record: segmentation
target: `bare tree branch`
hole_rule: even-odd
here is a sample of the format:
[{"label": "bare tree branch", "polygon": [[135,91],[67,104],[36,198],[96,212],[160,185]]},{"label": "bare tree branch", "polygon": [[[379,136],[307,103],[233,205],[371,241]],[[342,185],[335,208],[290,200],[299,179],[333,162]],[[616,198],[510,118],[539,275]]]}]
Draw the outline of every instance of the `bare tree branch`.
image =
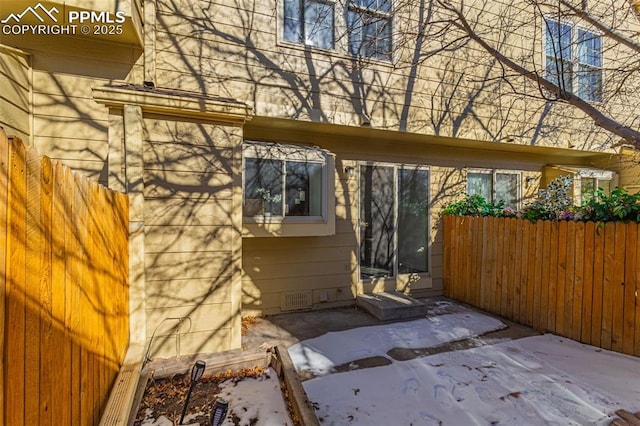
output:
[{"label": "bare tree branch", "polygon": [[[542,88],[552,93],[556,93],[558,97],[557,101],[563,101],[579,109],[591,118],[596,125],[618,136],[628,143],[640,149],[640,132],[622,124],[618,121],[606,115],[596,107],[539,75],[537,72],[530,70],[519,64],[492,46],[478,34],[474,30],[464,15],[461,9],[456,8],[449,0],[437,0],[438,4],[455,15],[456,20],[454,24],[467,35],[470,39],[474,41],[503,65],[509,68],[519,74],[533,81]],[[561,73],[557,81],[562,81]]]}]

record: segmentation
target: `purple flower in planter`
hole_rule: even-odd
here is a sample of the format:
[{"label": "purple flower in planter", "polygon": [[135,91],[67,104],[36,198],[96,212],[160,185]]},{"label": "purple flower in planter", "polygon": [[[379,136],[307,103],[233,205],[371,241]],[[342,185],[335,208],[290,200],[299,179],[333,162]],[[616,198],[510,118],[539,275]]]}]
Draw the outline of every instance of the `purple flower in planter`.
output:
[{"label": "purple flower in planter", "polygon": [[562,212],[558,218],[560,220],[575,220],[575,216],[574,212],[570,211],[564,211],[563,214]]}]

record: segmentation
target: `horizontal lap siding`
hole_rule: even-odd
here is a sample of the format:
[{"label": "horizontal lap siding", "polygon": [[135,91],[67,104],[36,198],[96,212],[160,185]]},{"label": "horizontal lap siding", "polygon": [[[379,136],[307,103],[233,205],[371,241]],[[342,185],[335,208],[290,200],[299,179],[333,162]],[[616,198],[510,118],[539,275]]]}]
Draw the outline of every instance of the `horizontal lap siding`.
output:
[{"label": "horizontal lap siding", "polygon": [[[235,2],[222,0],[215,3],[183,2],[159,5],[157,19],[156,50],[157,84],[241,99],[253,103],[257,115],[316,120],[318,115],[328,122],[356,125],[360,109],[364,103],[374,126],[380,128],[398,129],[401,119],[406,119],[409,131],[492,141],[500,133],[525,134],[531,133],[542,113],[546,123],[557,128],[553,138],[535,143],[556,146],[563,137],[586,144],[593,143],[598,136],[590,135],[584,125],[576,125],[583,116],[572,109],[568,114],[558,109],[544,110],[544,103],[533,102],[511,94],[511,88],[499,88],[498,83],[502,70],[487,60],[487,53],[474,43],[468,44],[454,52],[441,53],[426,59],[409,80],[411,69],[406,61],[414,55],[410,47],[399,46],[397,67],[373,62],[360,68],[352,66],[352,59],[343,51],[346,37],[338,37],[336,52],[331,53],[294,47],[277,41],[276,31],[279,26],[277,5],[250,1]],[[526,57],[524,50],[530,46],[524,40],[539,39],[540,28],[522,16],[522,9],[530,14],[534,9],[510,4],[511,19],[504,20],[514,29],[514,35],[498,41],[514,57]],[[396,20],[399,31],[408,31],[417,26],[416,21],[404,22],[406,18],[415,19],[417,9],[408,5],[406,11],[400,9]],[[483,18],[481,24],[499,15],[506,2],[482,7]],[[514,84],[518,87],[534,86],[523,79]],[[469,84],[469,75],[476,75],[478,83]],[[468,11],[472,15],[481,11],[472,7]],[[412,106],[405,116],[407,102]],[[405,94],[410,86],[413,93]]]},{"label": "horizontal lap siding", "polygon": [[233,300],[239,296],[234,289],[234,279],[240,279],[239,263],[233,253],[240,227],[235,223],[238,207],[234,203],[234,186],[240,173],[238,157],[242,130],[198,121],[178,121],[166,117],[149,115],[145,117],[143,153],[144,165],[144,196],[147,337],[152,337],[151,357],[167,357],[196,352],[214,352],[231,348],[236,318],[233,309]]},{"label": "horizontal lap siding", "polygon": [[5,128],[5,131],[9,134],[14,134],[28,142],[31,136],[30,121],[31,102],[30,99],[30,85],[31,81],[30,70],[30,58],[17,52],[4,48],[0,46],[0,80],[1,84],[0,97],[0,126]]},{"label": "horizontal lap siding", "polygon": [[132,48],[110,44],[100,44],[75,38],[71,49],[63,43],[49,45],[45,44],[32,47],[32,95],[33,145],[43,154],[57,160],[90,178],[106,185],[108,181],[107,170],[108,144],[108,109],[94,101],[92,89],[126,79],[132,70],[136,57]]},{"label": "horizontal lap siding", "polygon": [[336,236],[318,237],[273,238],[243,238],[243,309],[247,311],[260,311],[264,313],[280,312],[280,297],[283,292],[292,292],[300,290],[315,290],[313,304],[321,304],[317,291],[324,290],[328,292],[329,302],[346,302],[353,301],[352,284],[354,273],[353,269],[356,253],[356,240],[351,221],[336,220]]},{"label": "horizontal lap siding", "polygon": [[[636,301],[640,281],[637,264],[639,252],[637,248],[638,224],[608,223],[601,226],[593,223],[540,221],[533,223],[524,220],[510,219],[443,216],[444,244],[444,293],[450,296],[527,325],[607,349],[638,356],[640,344],[640,307]],[[518,258],[495,256],[496,252],[512,250],[515,245]],[[471,269],[480,273],[470,275],[460,266],[471,261]],[[510,306],[507,310],[500,299],[492,296],[499,293],[507,299]],[[513,260],[517,262],[516,271],[511,272]],[[475,291],[480,291],[480,300],[473,296]],[[495,232],[507,228],[509,232]],[[483,247],[481,251],[470,248]]]}]

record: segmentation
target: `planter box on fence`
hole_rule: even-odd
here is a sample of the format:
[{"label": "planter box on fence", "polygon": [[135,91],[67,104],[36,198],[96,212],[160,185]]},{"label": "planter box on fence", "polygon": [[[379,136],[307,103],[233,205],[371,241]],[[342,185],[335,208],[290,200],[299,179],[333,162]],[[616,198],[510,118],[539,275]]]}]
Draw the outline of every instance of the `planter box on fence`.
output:
[{"label": "planter box on fence", "polygon": [[443,216],[444,252],[444,291],[446,295],[516,322],[606,349],[633,355],[640,356],[640,307],[637,300],[640,287],[640,250],[638,246],[639,223],[605,223],[566,221],[538,221],[534,223],[523,219],[457,216]]}]

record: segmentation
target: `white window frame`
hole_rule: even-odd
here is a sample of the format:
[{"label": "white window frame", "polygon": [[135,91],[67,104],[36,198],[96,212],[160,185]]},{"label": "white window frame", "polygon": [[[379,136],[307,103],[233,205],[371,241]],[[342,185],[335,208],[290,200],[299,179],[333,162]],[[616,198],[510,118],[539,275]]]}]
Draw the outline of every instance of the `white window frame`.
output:
[{"label": "white window frame", "polygon": [[[360,57],[369,60],[384,62],[388,63],[393,62],[393,50],[396,43],[393,29],[395,24],[394,19],[395,1],[390,1],[390,11],[386,12],[376,9],[367,8],[353,3],[353,0],[346,0],[345,11],[346,18],[347,44],[347,53],[351,56]],[[389,38],[389,54],[387,58],[382,58],[375,56],[367,56],[351,52],[351,34],[348,21],[348,16],[350,12],[362,13],[373,16],[377,16],[384,20],[388,20],[390,29]],[[364,32],[364,25],[362,29]],[[360,42],[362,45],[362,40]]]},{"label": "white window frame", "polygon": [[610,183],[611,190],[616,186],[616,176],[614,172],[606,170],[591,169],[583,168],[578,170],[574,178],[575,192],[574,198],[576,203],[579,205],[584,201],[583,187],[582,189],[583,178],[594,179],[595,181],[595,186],[596,190],[601,187],[600,182],[606,181]]},{"label": "white window frame", "polygon": [[[588,28],[582,25],[577,24],[569,20],[562,19],[549,15],[545,15],[542,19],[543,45],[542,50],[544,77],[549,80],[547,72],[547,65],[548,61],[547,54],[547,44],[556,40],[549,40],[549,36],[547,26],[547,21],[552,21],[560,25],[566,25],[570,27],[571,31],[571,40],[570,45],[571,57],[569,60],[563,59],[570,64],[570,70],[563,70],[570,73],[571,86],[568,91],[576,96],[580,97],[577,93],[577,78],[580,65],[578,51],[579,47],[578,38],[579,31],[584,31],[601,39],[600,52],[600,58],[601,64],[599,68],[588,64],[581,64],[595,70],[599,70],[601,78],[599,91],[593,99],[589,99],[581,97],[585,101],[598,104],[603,102],[605,78],[605,67],[604,48],[603,44],[604,40],[602,32]],[[557,81],[559,82],[562,76],[558,74]]]},{"label": "white window frame", "polygon": [[[278,0],[276,3],[278,10],[277,12],[279,28],[278,35],[279,42],[295,46],[306,47],[326,51],[335,51],[338,43],[337,36],[336,37],[340,13],[336,13],[336,9],[339,4],[336,0],[297,0],[300,4],[300,20],[301,26],[300,30],[302,40],[298,41],[287,40],[285,36],[285,0]],[[331,6],[333,15],[332,18],[333,23],[332,34],[332,47],[327,47],[317,46],[311,43],[307,43],[305,32],[304,17],[304,4],[309,1],[324,4]]]},{"label": "white window frame", "polygon": [[[245,140],[243,145],[242,166],[242,193],[240,199],[243,237],[276,237],[299,236],[320,236],[335,235],[336,202],[335,193],[335,156],[328,151],[315,147],[310,146]],[[253,216],[244,216],[245,188],[245,170],[247,158],[259,158],[283,161],[283,171],[286,170],[286,161],[308,161],[322,164],[321,201],[321,216],[268,216],[260,214]],[[286,202],[286,172],[283,176],[282,198],[283,210]],[[311,197],[311,193],[307,196]]]},{"label": "white window frame", "polygon": [[[400,281],[405,277],[431,278],[433,269],[432,260],[432,234],[427,235],[428,248],[427,246],[428,271],[417,273],[399,273],[398,256],[398,210],[399,206],[398,199],[399,184],[398,171],[403,168],[410,168],[428,171],[428,187],[431,188],[432,174],[430,167],[426,165],[405,163],[397,163],[370,161],[362,161],[356,163],[357,177],[358,187],[357,191],[358,207],[358,241],[356,253],[357,259],[357,275],[359,283],[372,283],[382,281]],[[360,166],[377,166],[390,167],[394,169],[394,218],[393,225],[395,231],[393,241],[394,246],[393,263],[393,276],[389,277],[384,277],[362,278],[360,261],[361,257],[361,250],[362,226],[360,219],[362,206],[360,202],[360,191],[361,179]],[[430,190],[428,195],[429,203],[429,213],[427,216],[427,229],[431,230],[431,216],[433,207],[432,202],[432,195]]]},{"label": "white window frame", "polygon": [[516,197],[517,201],[515,209],[520,209],[523,191],[522,184],[522,173],[521,171],[505,169],[493,169],[471,168],[467,170],[465,178],[467,187],[466,188],[466,194],[469,195],[468,176],[470,173],[492,175],[491,200],[485,200],[491,203],[496,203],[496,176],[499,174],[515,175],[517,179],[517,192]]}]

